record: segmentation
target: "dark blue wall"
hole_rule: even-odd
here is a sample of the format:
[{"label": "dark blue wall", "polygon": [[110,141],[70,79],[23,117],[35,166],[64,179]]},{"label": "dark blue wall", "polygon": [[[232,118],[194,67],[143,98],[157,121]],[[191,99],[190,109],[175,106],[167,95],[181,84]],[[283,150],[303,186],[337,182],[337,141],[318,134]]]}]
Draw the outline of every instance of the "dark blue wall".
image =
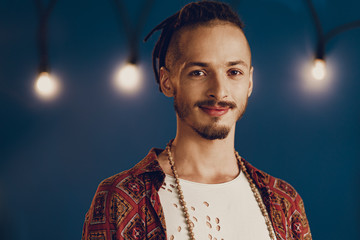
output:
[{"label": "dark blue wall", "polygon": [[[50,60],[52,71],[63,83],[64,91],[58,100],[50,104],[39,101],[32,92],[32,86],[38,65],[35,38],[37,18],[33,1],[1,0],[0,5],[0,231],[4,240],[80,239],[84,217],[98,184],[102,179],[129,168],[141,159],[151,147],[163,147],[175,134],[175,116],[171,101],[157,91],[150,64],[152,47],[156,38],[145,44],[139,43],[145,83],[141,92],[133,97],[115,93],[111,87],[111,77],[115,68],[125,60],[128,54],[123,28],[119,27],[112,1],[58,1],[51,18],[49,29]],[[328,66],[331,73],[328,78],[331,87],[327,92],[312,93],[301,88],[305,76],[310,77],[304,67],[312,61],[316,40],[314,27],[304,1],[272,0],[242,0],[237,9],[246,24],[246,33],[252,48],[254,69],[254,92],[249,101],[247,113],[237,126],[236,147],[240,154],[257,167],[292,184],[303,198],[314,239],[358,239],[360,178],[359,143],[360,132],[359,89],[360,29],[351,30],[331,40],[326,49]],[[360,1],[316,0],[315,5],[326,32],[339,25],[359,18]],[[188,1],[157,1],[145,26],[142,36],[163,19],[174,12]],[[136,12],[143,1],[126,1],[131,18],[136,19]]]}]

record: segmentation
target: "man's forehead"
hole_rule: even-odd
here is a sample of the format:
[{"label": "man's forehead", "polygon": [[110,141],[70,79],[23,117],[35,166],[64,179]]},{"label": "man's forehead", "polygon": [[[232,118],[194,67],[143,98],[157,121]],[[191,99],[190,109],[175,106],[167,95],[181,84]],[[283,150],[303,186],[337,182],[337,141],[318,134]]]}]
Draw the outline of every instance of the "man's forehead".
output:
[{"label": "man's forehead", "polygon": [[[205,25],[199,25],[194,27],[182,29],[178,34],[176,41],[178,55],[178,59],[183,62],[187,62],[191,64],[196,63],[206,63],[212,59],[222,60],[222,64],[230,64],[236,62],[239,64],[248,65],[251,58],[250,48],[246,38],[242,30],[237,26],[231,23],[221,22],[217,24]],[[217,59],[220,57],[224,59]]]}]

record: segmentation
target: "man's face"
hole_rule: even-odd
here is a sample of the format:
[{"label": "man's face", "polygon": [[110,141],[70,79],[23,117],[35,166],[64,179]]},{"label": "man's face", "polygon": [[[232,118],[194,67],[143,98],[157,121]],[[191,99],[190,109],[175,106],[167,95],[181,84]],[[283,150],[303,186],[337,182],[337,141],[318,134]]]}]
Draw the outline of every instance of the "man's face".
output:
[{"label": "man's face", "polygon": [[178,126],[187,129],[192,129],[204,138],[212,140],[226,138],[231,130],[235,128],[236,121],[241,118],[245,110],[247,104],[247,100],[251,93],[252,89],[252,79],[251,56],[249,47],[246,39],[243,33],[238,27],[228,23],[219,22],[218,24],[213,24],[182,29],[177,35],[179,37],[177,45],[180,56],[170,68],[168,74],[170,83],[173,91],[175,109],[177,113],[178,122]]}]

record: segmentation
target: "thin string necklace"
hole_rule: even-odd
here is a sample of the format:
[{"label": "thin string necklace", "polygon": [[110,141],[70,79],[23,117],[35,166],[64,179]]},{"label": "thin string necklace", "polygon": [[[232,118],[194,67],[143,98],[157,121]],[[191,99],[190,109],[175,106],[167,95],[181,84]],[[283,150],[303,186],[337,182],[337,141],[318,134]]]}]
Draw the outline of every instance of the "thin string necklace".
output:
[{"label": "thin string necklace", "polygon": [[[175,185],[178,195],[179,200],[183,213],[187,227],[188,233],[190,240],[195,240],[195,238],[193,230],[194,226],[190,218],[184,197],[183,192],[181,188],[179,179],[178,175],[171,152],[171,148],[172,140],[167,145],[165,150],[168,156],[169,163],[171,167],[175,180]],[[257,189],[254,183],[246,169],[246,168],[241,159],[237,151],[234,150],[236,158],[238,162],[241,171],[243,171],[250,185],[251,189],[260,209],[262,214],[264,217],[267,228],[269,232],[270,239],[275,240],[275,236],[274,235],[273,230],[270,219],[265,206]]]}]

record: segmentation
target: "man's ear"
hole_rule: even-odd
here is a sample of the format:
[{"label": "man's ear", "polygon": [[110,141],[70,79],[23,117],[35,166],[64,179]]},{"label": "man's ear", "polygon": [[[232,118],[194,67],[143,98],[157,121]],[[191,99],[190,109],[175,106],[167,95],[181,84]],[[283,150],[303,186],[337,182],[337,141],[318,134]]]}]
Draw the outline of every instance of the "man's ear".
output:
[{"label": "man's ear", "polygon": [[253,66],[251,66],[250,71],[249,81],[248,96],[249,97],[251,96],[253,88],[253,70],[254,70]]},{"label": "man's ear", "polygon": [[174,95],[174,88],[172,83],[170,79],[170,73],[165,67],[161,67],[160,70],[159,77],[160,83],[159,81],[160,87],[165,96],[169,97],[173,97]]}]

